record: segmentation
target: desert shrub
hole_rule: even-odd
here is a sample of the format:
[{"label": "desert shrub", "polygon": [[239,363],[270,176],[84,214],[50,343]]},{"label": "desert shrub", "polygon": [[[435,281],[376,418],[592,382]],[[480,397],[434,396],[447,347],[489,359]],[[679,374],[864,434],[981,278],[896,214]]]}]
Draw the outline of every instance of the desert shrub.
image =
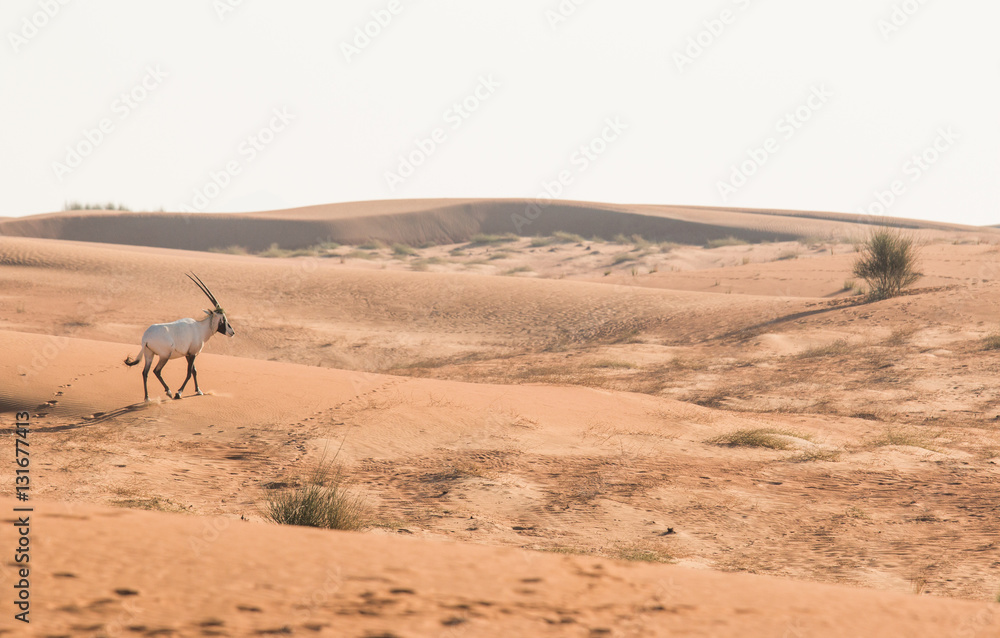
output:
[{"label": "desert shrub", "polygon": [[312,476],[300,487],[275,493],[268,497],[264,510],[265,517],[276,523],[290,525],[306,526],[329,529],[348,530],[362,529],[367,522],[367,507],[362,497],[350,492],[340,469],[331,464],[321,463]]},{"label": "desert shrub", "polygon": [[1000,333],[993,333],[983,338],[982,343],[982,350],[1000,350]]},{"label": "desert shrub", "polygon": [[859,254],[853,266],[852,274],[862,279],[868,284],[870,298],[874,300],[887,299],[901,294],[902,290],[916,282],[923,275],[915,270],[918,261],[917,248],[912,238],[898,229],[883,226],[875,229],[859,244]]},{"label": "desert shrub", "polygon": [[417,255],[417,251],[415,249],[408,245],[400,243],[395,243],[392,247],[393,255],[401,257]]},{"label": "desert shrub", "polygon": [[279,243],[273,243],[265,250],[256,254],[259,256],[269,258],[281,258],[289,256],[290,251],[280,248]]}]

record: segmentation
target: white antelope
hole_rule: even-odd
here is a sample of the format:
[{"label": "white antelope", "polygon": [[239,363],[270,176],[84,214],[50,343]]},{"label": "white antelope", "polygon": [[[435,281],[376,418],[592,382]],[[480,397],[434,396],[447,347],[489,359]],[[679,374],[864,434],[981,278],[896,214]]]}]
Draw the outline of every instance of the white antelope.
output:
[{"label": "white antelope", "polygon": [[205,312],[207,316],[200,320],[187,318],[168,323],[151,325],[143,334],[140,353],[134,358],[127,356],[124,363],[130,367],[139,364],[140,356],[146,361],[142,372],[145,397],[145,401],[149,401],[147,379],[154,355],[160,356],[154,371],[169,397],[171,392],[160,372],[168,360],[184,356],[188,362],[187,375],[179,390],[173,395],[173,399],[179,399],[189,379],[194,378],[196,395],[203,395],[198,385],[197,374],[194,363],[196,357],[202,350],[206,342],[217,332],[232,337],[235,333],[228,321],[225,313],[210,290],[194,273],[187,275],[207,296],[214,305],[214,310]]}]

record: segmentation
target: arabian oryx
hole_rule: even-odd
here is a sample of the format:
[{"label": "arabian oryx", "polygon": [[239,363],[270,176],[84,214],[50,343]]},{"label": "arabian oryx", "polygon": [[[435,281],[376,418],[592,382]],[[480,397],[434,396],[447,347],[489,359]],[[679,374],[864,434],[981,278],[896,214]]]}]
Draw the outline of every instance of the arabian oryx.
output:
[{"label": "arabian oryx", "polygon": [[[205,344],[216,332],[232,337],[235,333],[228,321],[225,313],[210,290],[194,273],[187,275],[207,296],[214,305],[214,311],[205,310],[206,316],[200,320],[187,318],[168,323],[151,325],[144,333],[142,337],[140,354],[145,361],[142,373],[145,397],[145,401],[149,401],[147,379],[154,355],[159,355],[159,360],[153,371],[165,389],[167,395],[171,396],[171,392],[160,372],[168,360],[184,356],[187,360],[187,375],[179,390],[173,395],[173,399],[181,399],[181,393],[189,380],[193,377],[197,396],[203,394],[198,385],[197,374],[194,363],[196,357],[202,350]],[[138,354],[134,359],[130,356],[126,357],[125,364],[129,366],[137,365],[141,359]]]}]

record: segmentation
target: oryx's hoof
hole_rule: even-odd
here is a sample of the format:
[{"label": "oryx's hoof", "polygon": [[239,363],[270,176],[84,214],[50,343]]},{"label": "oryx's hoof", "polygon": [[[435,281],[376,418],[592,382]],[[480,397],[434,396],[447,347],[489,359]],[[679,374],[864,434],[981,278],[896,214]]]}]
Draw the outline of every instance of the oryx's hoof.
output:
[{"label": "oryx's hoof", "polygon": [[204,396],[204,393],[202,391],[198,390],[196,392],[197,397],[198,396]]},{"label": "oryx's hoof", "polygon": [[179,391],[173,395],[173,399],[178,400],[182,399],[181,398],[181,395]]}]

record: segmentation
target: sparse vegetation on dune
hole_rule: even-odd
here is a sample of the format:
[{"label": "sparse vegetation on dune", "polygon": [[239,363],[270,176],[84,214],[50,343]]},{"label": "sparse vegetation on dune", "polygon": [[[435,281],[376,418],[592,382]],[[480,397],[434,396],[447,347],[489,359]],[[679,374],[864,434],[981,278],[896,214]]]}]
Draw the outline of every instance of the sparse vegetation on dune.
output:
[{"label": "sparse vegetation on dune", "polygon": [[248,255],[252,253],[245,247],[237,245],[231,245],[226,247],[210,248],[209,252],[222,254],[243,255]]},{"label": "sparse vegetation on dune", "polygon": [[729,235],[728,237],[710,240],[706,242],[706,247],[710,249],[729,246],[748,245],[747,241]]},{"label": "sparse vegetation on dune", "polygon": [[830,343],[823,345],[810,348],[797,355],[797,358],[806,359],[839,356],[845,355],[853,351],[855,347],[851,345],[847,339],[841,338]]},{"label": "sparse vegetation on dune", "polygon": [[508,270],[503,273],[504,275],[509,276],[525,273],[534,272],[533,268],[527,265],[523,265],[512,268]]},{"label": "sparse vegetation on dune", "polygon": [[302,485],[291,489],[279,490],[267,496],[263,512],[267,519],[279,524],[304,526],[328,529],[349,530],[363,529],[369,521],[367,506],[363,498],[350,490],[342,470],[333,463],[320,461],[315,470]]},{"label": "sparse vegetation on dune", "polygon": [[785,450],[793,447],[788,438],[808,438],[790,431],[770,428],[756,428],[754,429],[741,429],[709,439],[707,443],[723,446],[738,447],[764,448],[778,450]]},{"label": "sparse vegetation on dune", "polygon": [[402,257],[416,256],[419,253],[414,248],[408,245],[400,243],[396,243],[392,245],[393,256]]},{"label": "sparse vegetation on dune", "polygon": [[981,350],[1000,350],[1000,332],[995,332],[988,335],[982,339],[981,346]]},{"label": "sparse vegetation on dune", "polygon": [[512,233],[494,234],[479,233],[472,236],[468,245],[473,247],[480,246],[488,246],[518,241],[520,237]]},{"label": "sparse vegetation on dune", "polygon": [[852,273],[866,282],[869,288],[868,296],[873,300],[881,300],[900,295],[904,289],[912,285],[923,275],[916,270],[918,258],[917,247],[912,237],[897,228],[882,226],[871,231],[859,244],[859,255],[853,266]]},{"label": "sparse vegetation on dune", "polygon": [[103,203],[83,203],[73,200],[64,203],[63,211],[86,210],[94,210],[123,211],[129,212],[132,210],[123,204],[111,202]]}]

